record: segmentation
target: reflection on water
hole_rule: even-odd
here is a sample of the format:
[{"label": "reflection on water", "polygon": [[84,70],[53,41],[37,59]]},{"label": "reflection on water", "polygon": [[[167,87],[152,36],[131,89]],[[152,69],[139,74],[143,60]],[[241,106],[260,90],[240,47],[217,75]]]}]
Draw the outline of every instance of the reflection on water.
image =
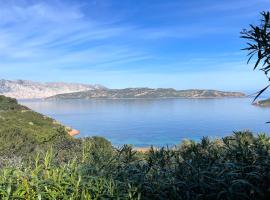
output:
[{"label": "reflection on water", "polygon": [[19,102],[34,110],[54,118],[61,122],[81,131],[80,137],[96,135],[103,136],[110,140],[114,145],[131,144],[138,146],[144,146],[155,145],[159,146],[177,144],[184,138],[189,138],[197,140],[203,136],[219,137],[229,134],[233,131],[248,129],[257,132],[269,132],[270,125],[264,123],[270,119],[270,108],[264,108],[256,107],[251,105],[251,99],[245,98],[237,99],[161,99],[155,100],[151,99],[125,100],[77,100],[45,101],[37,100]]}]

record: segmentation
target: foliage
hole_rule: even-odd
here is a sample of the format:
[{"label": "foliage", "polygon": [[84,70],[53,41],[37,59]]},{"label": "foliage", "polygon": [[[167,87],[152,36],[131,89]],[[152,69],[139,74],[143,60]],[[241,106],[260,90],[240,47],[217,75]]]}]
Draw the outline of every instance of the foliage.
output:
[{"label": "foliage", "polygon": [[270,199],[270,158],[269,154],[270,146],[270,139],[266,134],[261,134],[256,137],[249,132],[236,132],[231,136],[216,140],[202,139],[201,142],[187,141],[172,149],[165,148],[157,149],[151,148],[147,153],[142,154],[125,145],[120,149],[114,149],[109,142],[102,138],[88,138],[83,140],[81,156],[74,157],[72,161],[59,165],[53,159],[57,159],[51,150],[44,155],[38,154],[36,158],[19,168],[7,167],[0,170],[0,199],[210,199]]},{"label": "foliage", "polygon": [[50,118],[35,112],[22,105],[18,104],[16,100],[8,97],[0,96],[0,160],[14,160],[16,157],[18,161],[19,160],[27,158],[32,154],[34,155],[37,152],[46,150],[52,146],[57,153],[59,161],[64,161],[68,160],[73,157],[78,149],[81,142],[80,140],[75,139],[68,135],[64,127],[60,124],[54,120]]},{"label": "foliage", "polygon": [[16,99],[11,98],[3,96],[4,95],[0,95],[0,111],[7,110],[27,110],[29,109],[24,106],[18,104]]},{"label": "foliage", "polygon": [[[241,37],[247,40],[248,40],[247,45],[247,47],[243,49],[246,50],[250,53],[248,53],[249,58],[248,59],[248,64],[252,58],[256,55],[256,61],[254,65],[254,70],[260,66],[261,66],[260,70],[263,71],[266,76],[268,81],[270,81],[270,76],[269,78],[268,74],[270,70],[270,12],[262,12],[261,15],[262,15],[261,24],[257,26],[253,25],[250,25],[250,30],[243,30],[241,33]],[[254,100],[255,101],[262,93],[268,89],[270,85],[268,85],[260,91],[258,93]]]}]

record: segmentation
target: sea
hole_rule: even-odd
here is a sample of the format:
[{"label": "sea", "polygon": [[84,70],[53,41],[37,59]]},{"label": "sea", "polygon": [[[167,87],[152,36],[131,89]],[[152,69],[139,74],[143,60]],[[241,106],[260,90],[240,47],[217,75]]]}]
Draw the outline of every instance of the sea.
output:
[{"label": "sea", "polygon": [[256,134],[263,133],[270,133],[270,124],[265,123],[270,121],[270,108],[256,106],[252,105],[252,98],[224,98],[220,99],[121,99],[77,100],[20,100],[19,102],[36,111],[51,117],[59,121],[64,124],[80,131],[80,135],[76,137],[101,136],[111,141],[114,146],[121,146],[125,144],[130,144],[135,147],[164,146],[173,146],[179,144],[182,140],[189,139],[199,141],[203,136],[207,136],[212,139],[219,138],[229,135],[236,131],[250,130]]}]

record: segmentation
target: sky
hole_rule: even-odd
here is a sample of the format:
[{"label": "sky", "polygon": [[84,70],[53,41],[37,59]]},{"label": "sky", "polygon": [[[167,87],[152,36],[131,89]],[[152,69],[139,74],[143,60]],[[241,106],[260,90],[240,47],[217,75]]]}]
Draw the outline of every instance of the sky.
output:
[{"label": "sky", "polygon": [[245,47],[246,40],[240,39],[240,31],[244,28],[248,28],[250,24],[259,24],[260,12],[270,10],[270,0],[165,0],[67,0],[63,1],[51,0],[42,1],[36,0],[0,0],[0,78],[12,80],[19,79],[47,82],[72,82],[96,84],[101,84],[111,88],[142,87],[188,89],[192,88],[246,91],[251,92],[262,88],[267,83],[263,74],[252,70],[252,65],[247,65],[246,52],[239,50]]}]

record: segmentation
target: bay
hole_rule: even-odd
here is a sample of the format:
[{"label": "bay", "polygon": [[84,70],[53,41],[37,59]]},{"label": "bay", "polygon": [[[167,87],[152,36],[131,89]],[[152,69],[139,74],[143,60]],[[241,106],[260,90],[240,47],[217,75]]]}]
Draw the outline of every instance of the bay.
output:
[{"label": "bay", "polygon": [[270,129],[270,124],[264,123],[270,120],[270,108],[263,108],[251,105],[252,99],[248,98],[226,98],[224,99],[119,99],[97,100],[61,100],[57,101],[35,100],[21,100],[20,103],[36,111],[49,116],[73,128],[77,129],[81,132],[79,137],[92,136],[101,136],[106,138],[111,141],[113,145],[118,146],[125,144],[131,144],[137,147],[146,147],[151,145],[158,146],[173,145],[178,144],[184,139],[191,139],[198,140],[204,136],[208,136],[211,138],[222,137],[230,134],[234,131],[246,130],[250,130],[256,133],[264,132],[268,133]]}]

